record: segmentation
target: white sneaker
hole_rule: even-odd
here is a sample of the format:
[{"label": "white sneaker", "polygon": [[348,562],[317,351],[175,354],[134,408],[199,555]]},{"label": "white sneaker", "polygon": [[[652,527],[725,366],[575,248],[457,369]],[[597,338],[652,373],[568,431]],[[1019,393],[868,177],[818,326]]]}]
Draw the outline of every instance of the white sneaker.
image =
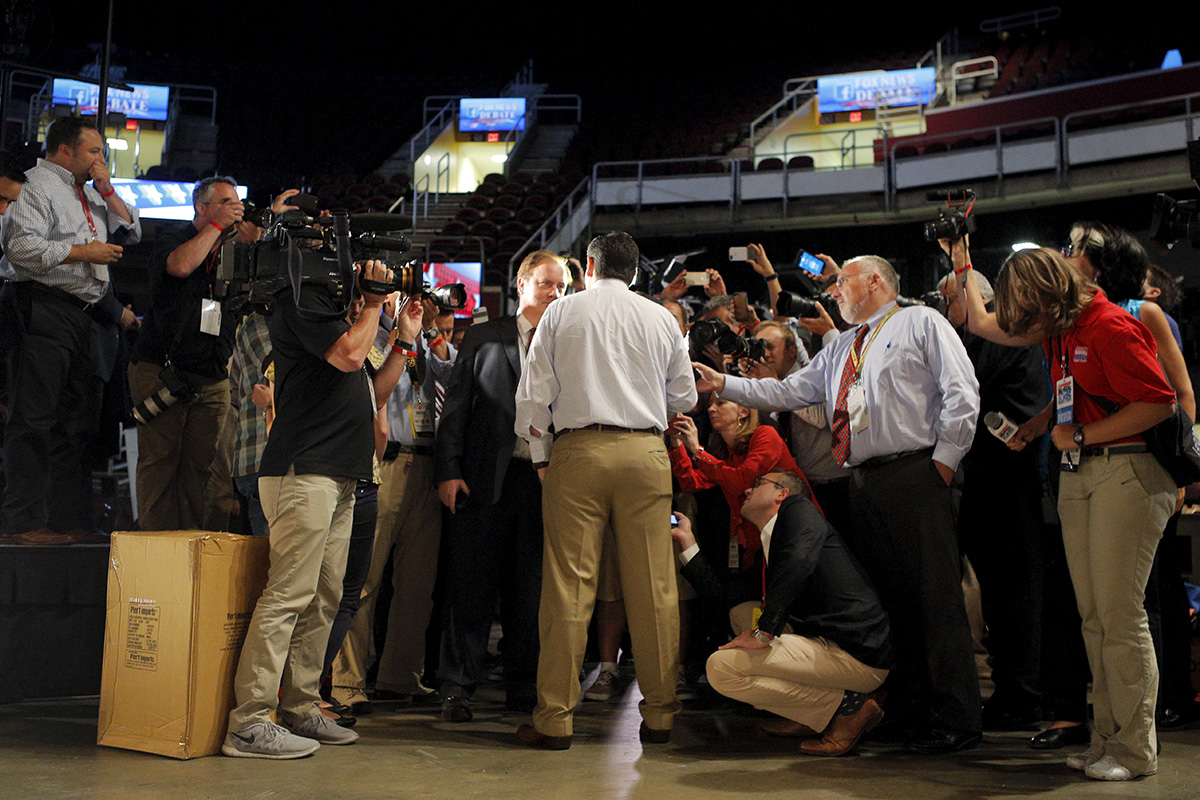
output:
[{"label": "white sneaker", "polygon": [[1133,776],[1128,768],[1124,767],[1111,756],[1106,755],[1084,768],[1084,773],[1087,777],[1095,780],[1114,781],[1123,781],[1130,780]]},{"label": "white sneaker", "polygon": [[253,723],[238,732],[229,731],[221,750],[224,755],[231,757],[274,759],[278,760],[302,758],[311,755],[320,747],[320,743],[314,739],[296,735],[271,722]]},{"label": "white sneaker", "polygon": [[1089,767],[1102,759],[1104,754],[1102,749],[1096,750],[1090,748],[1082,753],[1070,756],[1066,760],[1066,765],[1070,768],[1077,771],[1084,771]]},{"label": "white sneaker", "polygon": [[358,734],[352,730],[337,725],[335,721],[318,712],[312,716],[301,717],[287,712],[280,712],[280,720],[283,726],[298,736],[314,740],[323,744],[336,745],[347,745],[355,743],[359,738]]}]

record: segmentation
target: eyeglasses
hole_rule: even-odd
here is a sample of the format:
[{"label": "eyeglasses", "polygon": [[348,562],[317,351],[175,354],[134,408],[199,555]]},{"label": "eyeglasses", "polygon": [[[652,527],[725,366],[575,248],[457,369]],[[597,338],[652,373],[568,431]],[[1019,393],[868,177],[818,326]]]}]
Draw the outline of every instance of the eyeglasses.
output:
[{"label": "eyeglasses", "polygon": [[838,288],[842,288],[849,279],[859,277],[872,275],[877,273],[869,272],[860,272],[848,275],[844,274],[838,276],[835,282]]},{"label": "eyeglasses", "polygon": [[1070,258],[1082,255],[1084,248],[1082,242],[1077,243],[1070,243],[1062,247],[1061,251],[1064,257]]},{"label": "eyeglasses", "polygon": [[759,488],[764,483],[769,483],[781,489],[789,489],[785,486],[764,476],[760,476],[754,481],[753,488],[755,489]]}]

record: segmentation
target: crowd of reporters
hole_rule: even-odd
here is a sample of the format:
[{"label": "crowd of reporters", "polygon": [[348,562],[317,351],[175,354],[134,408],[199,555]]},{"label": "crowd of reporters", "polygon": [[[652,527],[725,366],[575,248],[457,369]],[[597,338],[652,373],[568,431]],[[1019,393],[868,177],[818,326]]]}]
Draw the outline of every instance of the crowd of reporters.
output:
[{"label": "crowd of reporters", "polygon": [[[499,597],[506,712],[527,713],[537,703],[537,602],[541,553],[541,464],[512,426],[511,398],[542,312],[581,281],[566,257],[538,250],[517,274],[517,315],[470,330],[427,297],[362,289],[353,308],[317,297],[307,309],[292,295],[237,315],[213,296],[222,243],[262,239],[229,178],[208,178],[195,186],[193,222],[157,236],[151,257],[149,309],[140,321],[115,299],[108,273],[142,232],[136,210],[115,198],[92,127],[55,122],[44,159],[26,175],[5,162],[0,179],[8,283],[0,300],[8,371],[3,535],[16,544],[56,544],[104,540],[83,508],[91,498],[84,467],[103,387],[126,396],[111,350],[123,347],[117,325],[134,330],[127,389],[138,417],[137,524],[144,530],[233,528],[279,540],[308,489],[292,483],[308,474],[338,476],[325,526],[338,545],[304,562],[312,588],[293,597],[295,575],[274,572],[268,591],[279,612],[256,612],[225,753],[282,759],[312,753],[316,743],[350,744],[355,718],[388,703],[431,705],[450,723],[473,719],[476,688],[486,680],[492,611]],[[966,236],[942,241],[951,268],[940,285],[945,316],[927,324],[959,344],[976,386],[964,458],[939,463],[940,441],[930,449],[955,506],[954,583],[965,553],[978,579],[995,690],[978,711],[978,689],[947,690],[974,706],[930,732],[915,707],[924,689],[909,660],[919,646],[901,639],[898,665],[881,690],[849,689],[830,707],[813,754],[848,753],[888,711],[891,734],[923,753],[972,748],[983,730],[1037,730],[1032,747],[1090,746],[1067,763],[1093,777],[1120,779],[1154,773],[1157,725],[1185,725],[1200,717],[1188,680],[1182,578],[1159,537],[1173,535],[1183,497],[1138,436],[1175,402],[1194,419],[1195,399],[1172,318],[1179,290],[1127,232],[1095,222],[1071,229],[1066,249],[1019,252],[999,266],[995,295],[971,262]],[[681,591],[679,698],[705,691],[704,662],[714,650],[753,632],[761,643],[775,638],[733,609],[765,601],[767,565],[760,502],[741,512],[765,481],[807,499],[850,553],[851,570],[892,619],[892,638],[925,638],[932,654],[944,632],[907,616],[871,558],[854,476],[924,449],[854,463],[839,448],[839,423],[847,442],[868,423],[846,413],[844,388],[816,403],[740,403],[713,390],[666,429],[679,521],[670,528],[682,552],[707,564],[703,587]],[[717,269],[669,276],[652,288],[688,340],[703,386],[716,374],[798,384],[811,360],[822,370],[837,340],[860,323],[839,312],[896,282],[885,259],[816,257],[806,300],[782,291],[779,273],[762,246],[751,244],[744,258],[765,283],[767,303],[758,309],[730,296]],[[589,698],[610,699],[622,691],[618,651],[624,620],[611,563],[603,564],[596,624],[600,668]],[[1123,494],[1076,484],[1103,460],[1126,470]],[[1062,382],[1073,374],[1075,417],[1063,417]],[[384,262],[370,260],[360,269],[384,284],[392,279]],[[987,415],[1011,421],[1016,434],[1001,442]],[[881,677],[894,660],[878,647],[870,651]],[[1090,669],[1096,718],[1089,734],[1086,696]],[[391,607],[377,604],[391,561]],[[274,214],[293,208],[291,189],[274,199]],[[802,732],[787,720],[765,726],[788,735]],[[700,572],[680,559],[680,586]],[[268,722],[278,701],[283,729]],[[863,359],[874,338],[853,345]]]}]

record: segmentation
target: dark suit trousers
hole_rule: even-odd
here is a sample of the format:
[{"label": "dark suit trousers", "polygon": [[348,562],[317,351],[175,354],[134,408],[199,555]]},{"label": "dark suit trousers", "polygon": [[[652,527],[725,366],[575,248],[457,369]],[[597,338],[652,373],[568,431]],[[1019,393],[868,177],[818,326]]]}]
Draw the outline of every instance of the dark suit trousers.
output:
[{"label": "dark suit trousers", "polygon": [[543,537],[541,484],[528,461],[512,459],[507,469],[499,500],[493,505],[474,493],[467,504],[450,517],[443,543],[445,574],[445,594],[439,682],[442,695],[471,696],[479,682],[487,678],[483,673],[497,593],[501,597],[502,651],[506,692],[511,697],[534,698],[538,658],[538,618],[542,569]]},{"label": "dark suit trousers", "polygon": [[0,532],[14,534],[41,527],[62,530],[90,527],[91,479],[83,464],[87,443],[98,422],[102,385],[91,360],[92,320],[85,311],[60,298],[12,282],[5,287],[0,307],[7,357],[10,414],[5,429],[5,468],[6,488]]},{"label": "dark suit trousers", "polygon": [[982,610],[987,627],[986,644],[993,661],[992,678],[996,688],[989,702],[1016,713],[1041,710],[1040,670],[1042,595],[1041,530],[1042,526],[1041,485],[1037,470],[1037,453],[1032,447],[1016,453],[990,435],[987,441],[979,437],[963,462],[964,485],[959,520],[960,545],[971,562],[980,585]]},{"label": "dark suit trousers", "polygon": [[889,616],[894,643],[899,653],[899,664],[889,680],[895,704],[917,726],[940,726],[975,732],[981,731],[981,702],[971,634],[961,584],[961,560],[956,539],[956,523],[950,490],[933,464],[927,450],[878,467],[854,469],[851,479],[852,526],[844,538],[869,575]]}]

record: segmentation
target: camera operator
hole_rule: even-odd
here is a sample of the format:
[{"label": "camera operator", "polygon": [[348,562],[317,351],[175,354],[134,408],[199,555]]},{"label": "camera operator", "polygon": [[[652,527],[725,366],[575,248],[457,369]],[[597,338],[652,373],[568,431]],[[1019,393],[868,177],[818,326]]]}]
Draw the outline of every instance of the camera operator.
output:
[{"label": "camera operator", "polygon": [[[939,241],[955,267],[937,285],[947,300],[946,315],[963,340],[980,386],[980,415],[972,446],[961,462],[963,484],[958,521],[960,547],[973,565],[980,587],[995,689],[983,707],[982,717],[985,730],[1031,730],[1044,717],[1039,679],[1043,613],[1042,529],[1041,488],[1035,449],[1013,450],[990,432],[984,421],[993,411],[1024,422],[1045,407],[1049,395],[1043,356],[1038,346],[1010,347],[996,344],[966,331],[966,304],[961,285],[971,260],[967,237]],[[975,279],[989,308],[994,294],[986,278],[976,272]]]},{"label": "camera operator", "polygon": [[[308,756],[322,744],[352,744],[358,736],[319,713],[319,680],[332,620],[339,603],[351,527],[356,481],[371,478],[376,406],[363,365],[375,339],[385,295],[362,292],[365,308],[353,326],[346,321],[332,294],[315,287],[305,287],[299,309],[289,294],[282,297],[269,324],[275,368],[275,421],[260,464],[259,491],[271,534],[271,561],[267,584],[254,612],[240,658],[235,683],[236,706],[232,711],[222,753],[235,757],[283,759]],[[380,261],[371,260],[360,267],[359,279],[389,283],[393,275]],[[278,726],[269,719],[278,706]]]},{"label": "camera operator", "polygon": [[[219,258],[219,245],[236,229],[240,241],[255,241],[262,232],[254,224],[243,222],[244,206],[238,197],[236,180],[216,175],[199,181],[193,192],[194,218],[190,224],[158,236],[150,269],[151,306],[132,353],[128,376],[133,402],[145,422],[138,427],[137,497],[139,526],[144,530],[200,529],[204,527],[210,471],[217,454],[218,436],[230,399],[227,364],[232,353],[237,319],[213,298],[213,277]],[[170,390],[181,383],[187,387],[182,394],[141,406],[165,387]],[[276,202],[281,208],[286,192]]]}]

